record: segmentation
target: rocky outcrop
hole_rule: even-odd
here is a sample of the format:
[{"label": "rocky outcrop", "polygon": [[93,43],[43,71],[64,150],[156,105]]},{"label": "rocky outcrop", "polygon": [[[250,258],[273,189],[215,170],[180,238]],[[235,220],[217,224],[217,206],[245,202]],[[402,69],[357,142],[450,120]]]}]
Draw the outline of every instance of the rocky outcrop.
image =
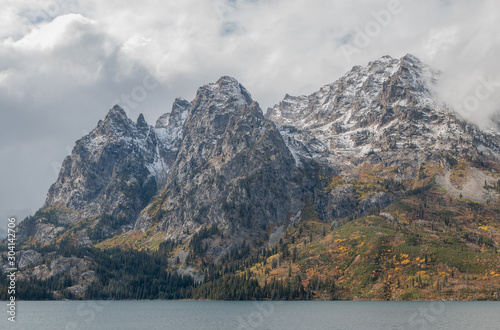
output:
[{"label": "rocky outcrop", "polygon": [[268,110],[269,118],[282,126],[290,127],[283,134],[290,149],[295,150],[298,158],[322,159],[324,163],[334,166],[355,166],[365,161],[386,166],[397,166],[407,161],[411,167],[418,167],[422,162],[437,161],[443,157],[443,152],[459,153],[476,151],[483,148],[500,154],[498,134],[490,134],[462,121],[451,109],[436,100],[432,92],[440,74],[410,54],[400,59],[394,59],[388,56],[369,63],[366,67],[356,66],[343,77],[308,96],[286,96],[283,101]]},{"label": "rocky outcrop", "polygon": [[[93,218],[99,220],[105,215],[109,221],[99,231],[108,236],[118,231],[125,230],[136,220],[139,213],[165,184],[170,168],[174,162],[183,136],[183,124],[190,106],[189,102],[179,98],[175,100],[171,113],[161,116],[154,127],[148,125],[141,113],[136,122],[129,119],[123,109],[117,105],[110,110],[103,121],[100,121],[95,129],[77,142],[71,154],[64,161],[57,180],[50,188],[44,207],[38,213],[35,237],[36,242],[43,245],[50,242],[66,231],[68,227],[83,219]],[[81,246],[91,245],[87,233],[81,232],[77,242]]]},{"label": "rocky outcrop", "polygon": [[222,77],[218,82],[200,88],[184,123],[184,138],[162,194],[141,215],[135,226],[136,229],[145,230],[154,223],[158,223],[157,230],[164,231],[171,237],[178,237],[187,232],[193,232],[201,227],[215,224],[228,233],[253,232],[259,234],[263,228],[270,224],[278,224],[285,221],[289,213],[294,212],[301,208],[300,190],[296,182],[297,170],[293,156],[286,146],[279,132],[273,123],[265,119],[259,106],[251,97],[247,90],[231,77]]},{"label": "rocky outcrop", "polygon": [[[43,281],[54,277],[61,278],[66,278],[73,284],[66,289],[76,298],[84,298],[88,288],[97,278],[92,268],[93,262],[90,258],[78,258],[74,257],[68,258],[60,256],[56,256],[53,252],[43,256],[41,253],[31,250],[25,251],[20,251],[16,253],[16,258],[18,262],[17,267],[18,270],[17,275],[20,280],[38,279]],[[6,273],[8,269],[13,267],[9,266],[6,252],[1,253],[0,271]],[[53,299],[62,299],[63,296],[61,291],[55,291]]]},{"label": "rocky outcrop", "polygon": [[50,242],[59,236],[59,234],[63,233],[66,229],[65,227],[57,226],[51,224],[41,223],[37,225],[37,230],[34,236],[34,238],[38,243],[42,245],[46,244]]},{"label": "rocky outcrop", "polygon": [[33,250],[25,250],[23,251],[16,252],[15,259],[16,257],[17,265],[18,266],[14,267],[9,263],[8,254],[7,252],[2,252],[0,255],[0,271],[7,273],[8,269],[16,268],[20,270],[23,270],[31,266],[39,264],[42,260],[42,254]]},{"label": "rocky outcrop", "polygon": [[[81,218],[88,218],[105,213],[117,217],[132,219],[147,203],[156,192],[156,178],[159,174],[149,169],[160,156],[156,153],[159,142],[151,127],[146,124],[141,114],[135,124],[126,115],[122,108],[115,106],[90,134],[78,141],[71,155],[67,157],[63,163],[61,171],[56,182],[50,189],[44,206],[62,205],[66,208],[78,212]],[[169,167],[165,166],[165,172]]]},{"label": "rocky outcrop", "polygon": [[41,254],[35,251],[31,250],[27,250],[25,251],[19,251],[17,256],[18,260],[18,268],[22,270],[30,266],[35,265],[41,262],[42,258]]},{"label": "rocky outcrop", "polygon": [[384,192],[374,192],[367,195],[360,203],[359,207],[365,214],[371,212],[377,214],[383,209],[394,202],[396,198],[392,195]]},{"label": "rocky outcrop", "polygon": [[354,190],[352,185],[348,184],[349,185],[343,185],[336,187],[328,194],[327,199],[327,204],[325,208],[326,217],[333,220],[336,219],[344,218],[352,214],[356,210],[357,204],[356,199],[354,194]]},{"label": "rocky outcrop", "polygon": [[[481,159],[480,163],[497,163],[500,159],[500,141],[498,133],[486,132],[460,119],[455,112],[436,100],[433,93],[440,74],[410,54],[398,59],[386,56],[369,63],[367,67],[356,66],[343,77],[308,96],[296,96],[286,95],[283,101],[268,110],[268,117],[280,125],[280,132],[300,167],[309,159],[336,170],[340,176],[350,177],[359,164],[367,163],[394,169],[394,180],[416,179],[421,164],[428,163],[440,164],[447,169],[449,157],[462,157],[466,154],[468,159]],[[357,202],[348,186],[341,186],[333,190],[327,195],[322,194],[315,202],[324,219],[337,219],[353,214],[359,216],[369,211],[386,207],[400,196],[396,191],[374,192]],[[472,180],[482,187],[485,180]],[[488,198],[474,198],[480,201]]]}]

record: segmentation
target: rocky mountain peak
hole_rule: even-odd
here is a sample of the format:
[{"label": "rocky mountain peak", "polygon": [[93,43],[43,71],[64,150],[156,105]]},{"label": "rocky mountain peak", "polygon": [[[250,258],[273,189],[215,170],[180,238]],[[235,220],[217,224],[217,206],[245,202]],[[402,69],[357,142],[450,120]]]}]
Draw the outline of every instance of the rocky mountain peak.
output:
[{"label": "rocky mountain peak", "polygon": [[108,115],[118,115],[127,117],[125,111],[120,105],[116,104],[108,111]]},{"label": "rocky mountain peak", "polygon": [[50,188],[44,207],[62,206],[72,214],[64,220],[69,224],[83,218],[101,215],[106,215],[121,219],[126,223],[135,219],[136,215],[165,183],[168,172],[175,159],[182,137],[182,125],[189,107],[189,102],[178,99],[174,105],[174,113],[167,115],[173,118],[174,124],[163,127],[161,117],[157,128],[151,127],[146,121],[143,114],[139,115],[136,122],[132,121],[120,105],[115,105],[90,133],[77,141],[72,153],[64,161],[57,180]]},{"label": "rocky mountain peak", "polygon": [[[286,96],[284,100],[272,108],[268,113],[271,120],[284,127],[281,131],[294,154],[317,159],[324,159],[326,163],[331,163],[334,158],[336,163],[346,163],[348,159],[363,159],[367,155],[378,152],[378,161],[388,163],[401,158],[404,150],[407,158],[418,164],[416,159],[428,157],[417,150],[425,150],[429,153],[450,147],[445,143],[451,139],[460,139],[461,125],[452,112],[435,100],[433,94],[434,86],[439,78],[440,73],[423,63],[413,55],[408,54],[399,59],[385,56],[364,66],[356,66],[335,82],[308,96]],[[295,133],[290,133],[288,126],[293,127]],[[444,141],[442,146],[435,143],[439,140]],[[478,137],[468,137],[473,140]]]},{"label": "rocky mountain peak", "polygon": [[172,110],[171,114],[169,118],[169,125],[176,127],[179,127],[183,125],[187,117],[188,112],[190,107],[191,107],[191,103],[186,100],[182,98],[176,98],[172,108]]},{"label": "rocky mountain peak", "polygon": [[424,63],[420,61],[420,59],[413,55],[409,53],[408,53],[400,59],[401,63],[409,64],[414,65],[422,66],[423,64]]},{"label": "rocky mountain peak", "polygon": [[155,128],[165,128],[169,126],[169,123],[170,113],[166,113],[162,115],[157,119],[155,126]]},{"label": "rocky mountain peak", "polygon": [[138,116],[138,118],[136,122],[136,126],[139,128],[148,128],[149,126],[146,121],[142,113]]},{"label": "rocky mountain peak", "polygon": [[[399,59],[395,58],[388,55],[383,56],[377,60],[369,62],[367,66],[369,72],[376,72],[380,70],[385,70],[390,69],[391,74],[396,73],[399,68],[403,67],[412,68],[418,71],[427,65],[422,62],[415,56],[411,54],[407,54]],[[358,72],[363,70],[364,67],[358,65],[358,66],[353,67],[353,70]]]},{"label": "rocky mountain peak", "polygon": [[128,119],[127,115],[125,111],[122,107],[117,104],[116,103],[108,112],[105,118],[105,121],[113,121],[111,120],[118,121],[127,121]]},{"label": "rocky mountain peak", "polygon": [[427,99],[432,99],[432,91],[435,87],[435,84],[439,77],[439,71],[433,69],[419,60],[418,58],[410,54],[407,54],[398,61],[398,69],[391,78],[391,82],[398,80],[405,89],[419,99],[414,101],[418,102],[421,101],[425,103]]},{"label": "rocky mountain peak", "polygon": [[[160,210],[151,207],[142,212],[136,224],[136,229],[144,230],[158,221],[157,229],[166,232],[169,237],[179,238],[186,232],[193,232],[204,226],[216,223],[225,231],[234,232],[235,228],[239,228],[243,231],[256,232],[263,226],[273,223],[281,223],[286,220],[287,212],[301,204],[295,192],[294,179],[296,172],[295,161],[274,124],[265,119],[258,104],[252,100],[250,94],[236,79],[226,76],[213,83],[200,87],[183,126],[184,135],[176,158],[162,193],[164,199],[161,204],[164,208]],[[187,104],[179,102],[185,109]]]},{"label": "rocky mountain peak", "polygon": [[194,102],[197,106],[194,108],[203,108],[206,104],[212,109],[218,108],[220,110],[228,110],[233,111],[239,109],[245,105],[250,105],[253,101],[249,92],[234,78],[227,76],[223,76],[216,82],[205,85],[198,89],[197,95]]},{"label": "rocky mountain peak", "polygon": [[362,71],[367,68],[369,72],[373,73],[381,70],[385,70],[387,68],[393,69],[394,67],[398,65],[399,60],[395,59],[390,56],[386,55],[374,61],[369,62],[366,68],[365,68],[361,66],[357,66],[358,70],[355,71]]},{"label": "rocky mountain peak", "polygon": [[155,128],[177,127],[181,127],[184,123],[186,119],[190,106],[191,108],[191,103],[184,99],[179,97],[180,98],[176,98],[172,106],[172,109],[170,113],[167,113],[159,117],[156,123]]},{"label": "rocky mountain peak", "polygon": [[116,105],[111,109],[109,110],[104,120],[99,122],[93,135],[97,134],[97,135],[110,137],[120,137],[124,135],[130,135],[131,130],[136,130],[137,126],[127,115],[124,109],[118,105]]},{"label": "rocky mountain peak", "polygon": [[215,83],[208,84],[208,87],[216,90],[218,94],[233,95],[238,95],[240,94],[249,99],[247,103],[251,103],[251,95],[235,78],[227,76],[223,76]]},{"label": "rocky mountain peak", "polygon": [[[318,91],[308,96],[291,96],[287,94],[282,102],[268,110],[269,118],[282,126],[294,126],[298,128],[313,128],[337,121],[336,127],[347,126],[365,126],[379,121],[386,122],[395,118],[392,114],[394,107],[412,106],[427,107],[434,104],[431,93],[433,83],[437,80],[439,73],[424,64],[413,55],[408,54],[400,59],[395,59],[389,56],[385,56],[373,62],[369,62],[366,67],[356,66],[335,82],[323,87]],[[392,115],[383,115],[388,112]]]}]

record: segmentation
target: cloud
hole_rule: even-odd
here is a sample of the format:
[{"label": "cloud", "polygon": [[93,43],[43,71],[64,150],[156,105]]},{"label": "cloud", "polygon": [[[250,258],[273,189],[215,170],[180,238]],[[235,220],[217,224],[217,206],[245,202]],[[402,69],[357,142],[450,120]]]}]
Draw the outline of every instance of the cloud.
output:
[{"label": "cloud", "polygon": [[15,41],[10,38],[5,41],[5,46],[27,50],[38,51],[47,51],[59,46],[70,46],[76,44],[81,44],[82,40],[80,39],[92,29],[96,22],[77,14],[66,14],[55,18],[51,23],[40,26],[40,28],[35,28],[28,34],[18,41]]},{"label": "cloud", "polygon": [[[58,166],[73,147],[75,141],[95,126],[98,120],[103,118],[109,108],[119,101],[122,95],[129,93],[142,81],[147,72],[142,64],[128,58],[123,44],[113,38],[95,21],[79,14],[63,14],[48,22],[40,22],[22,38],[12,36],[0,41],[0,104],[2,108],[2,119],[0,123],[0,157],[3,161],[0,166],[0,210],[29,208],[35,210],[43,203],[47,190],[57,176]],[[142,106],[160,108],[166,113],[167,108],[160,105],[167,102],[158,97],[164,90],[160,85],[155,91],[150,91],[150,97],[142,102]],[[130,109],[130,116],[136,116],[144,109],[139,106]]]},{"label": "cloud", "polygon": [[[43,201],[47,189],[57,176],[52,165],[61,162],[83,132],[90,131],[115,102],[125,106],[129,115],[136,118],[141,111],[151,124],[163,113],[168,112],[175,97],[193,98],[198,87],[226,75],[234,76],[244,84],[264,109],[280,101],[285,94],[309,94],[334,81],[355,65],[361,65],[387,54],[397,58],[410,52],[444,72],[439,95],[447,102],[459,106],[471,101],[483,79],[500,80],[497,60],[499,53],[499,22],[496,18],[500,5],[493,0],[465,1],[360,0],[356,1],[326,0],[176,0],[163,2],[155,0],[132,1],[62,0],[22,0],[7,2],[0,14],[0,102],[3,117],[0,123],[0,159],[11,159],[12,163],[0,165],[0,185],[16,193],[0,192],[0,209],[27,208],[36,209]],[[500,102],[496,89],[483,99],[469,117],[479,123],[484,123]]]},{"label": "cloud", "polygon": [[497,1],[483,1],[480,6],[467,7],[467,14],[462,15],[460,20],[433,30],[426,45],[429,50],[429,54],[433,64],[443,72],[439,92],[443,100],[448,103],[465,118],[485,128],[490,126],[490,116],[500,111],[500,64],[498,60],[500,53],[500,36],[497,32],[500,28],[500,23],[497,17],[499,6]]}]

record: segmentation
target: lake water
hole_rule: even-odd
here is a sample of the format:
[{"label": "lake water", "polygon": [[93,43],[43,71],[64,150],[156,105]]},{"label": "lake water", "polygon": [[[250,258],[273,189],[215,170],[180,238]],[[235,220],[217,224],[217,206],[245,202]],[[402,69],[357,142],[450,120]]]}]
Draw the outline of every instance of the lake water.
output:
[{"label": "lake water", "polygon": [[338,301],[278,302],[224,302],[202,301],[58,301],[38,302],[22,301],[17,303],[16,323],[7,322],[7,302],[1,302],[4,311],[0,323],[0,328],[5,329],[49,330],[60,329],[101,329],[105,330],[144,329],[215,329],[219,330],[232,329],[412,329],[500,329],[500,302],[342,302]]}]

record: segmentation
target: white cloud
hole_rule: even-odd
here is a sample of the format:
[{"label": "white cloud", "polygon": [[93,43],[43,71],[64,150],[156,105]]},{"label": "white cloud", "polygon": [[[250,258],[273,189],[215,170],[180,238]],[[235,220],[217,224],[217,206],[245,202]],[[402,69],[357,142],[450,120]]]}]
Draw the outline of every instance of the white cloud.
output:
[{"label": "white cloud", "polygon": [[68,44],[78,44],[83,34],[94,27],[95,22],[78,14],[67,14],[56,17],[52,22],[45,24],[41,24],[39,28],[35,28],[28,34],[18,41],[14,41],[11,37],[4,42],[5,46],[31,51],[49,51],[58,46],[65,46]]},{"label": "white cloud", "polygon": [[[500,111],[500,66],[498,59],[500,52],[500,36],[497,32],[500,28],[500,22],[497,17],[499,6],[498,2],[486,0],[479,5],[468,9],[459,22],[450,23],[450,27],[443,27],[437,34],[441,40],[436,42],[431,62],[442,71],[443,75],[439,92],[443,99],[454,107],[466,118],[485,128],[489,125],[489,117],[494,113]],[[485,85],[485,81],[490,83]]]},{"label": "white cloud", "polygon": [[[169,110],[174,97],[194,98],[197,87],[228,74],[240,80],[264,109],[280,101],[285,94],[308,94],[334,81],[354,65],[366,63],[386,54],[396,57],[412,53],[445,72],[441,96],[452,104],[463,104],[465,95],[473,95],[481,77],[488,78],[489,73],[500,79],[497,61],[500,50],[498,13],[500,6],[495,0],[465,1],[361,0],[357,1],[327,0],[175,0],[162,2],[155,0],[131,1],[63,0],[8,0],[0,14],[0,101],[3,117],[0,129],[0,155],[3,159],[13,152],[12,146],[27,153],[32,153],[38,161],[19,164],[13,168],[0,165],[0,183],[1,187],[22,181],[25,173],[36,172],[43,176],[33,189],[25,192],[32,197],[27,206],[20,195],[0,194],[0,209],[25,208],[36,209],[42,202],[49,184],[56,179],[51,167],[52,162],[60,162],[84,129],[89,131],[114,102],[124,103],[149,75],[161,82],[158,88],[150,91],[144,101],[131,103],[127,110],[132,117],[144,111],[149,123]],[[483,122],[499,103],[498,93],[491,93],[471,117]],[[347,59],[341,46],[356,46],[356,40],[360,39],[359,31],[370,34],[369,41]],[[52,141],[46,148],[50,160],[37,154],[39,140]]]}]

